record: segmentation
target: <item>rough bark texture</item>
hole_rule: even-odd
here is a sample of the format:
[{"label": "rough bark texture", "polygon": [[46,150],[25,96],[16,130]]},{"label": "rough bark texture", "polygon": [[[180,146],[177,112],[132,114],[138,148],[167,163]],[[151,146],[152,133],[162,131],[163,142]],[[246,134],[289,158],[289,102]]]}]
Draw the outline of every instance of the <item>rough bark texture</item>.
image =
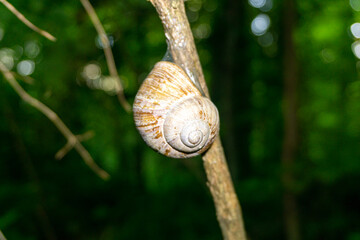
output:
[{"label": "rough bark texture", "polygon": [[[214,200],[217,216],[222,232],[224,239],[229,240],[242,240],[246,239],[241,210],[233,185],[219,136],[212,146],[203,156],[204,167],[207,175],[209,187]],[[209,96],[209,94],[204,77],[191,30],[187,19],[183,0],[150,0],[156,9],[163,24],[166,37],[169,49],[175,62],[186,70],[189,70],[199,82],[206,95]]]},{"label": "rough bark texture", "polygon": [[295,50],[295,46],[293,38],[296,12],[295,9],[295,0],[286,0],[284,7],[284,60],[284,96],[283,94],[284,107],[283,111],[284,117],[284,135],[282,156],[283,174],[282,179],[284,187],[283,204],[284,202],[284,220],[286,239],[289,240],[300,240],[300,233],[296,197],[292,190],[292,187],[294,183],[293,168],[298,148],[298,132],[297,109],[297,95],[298,73],[298,65]]}]

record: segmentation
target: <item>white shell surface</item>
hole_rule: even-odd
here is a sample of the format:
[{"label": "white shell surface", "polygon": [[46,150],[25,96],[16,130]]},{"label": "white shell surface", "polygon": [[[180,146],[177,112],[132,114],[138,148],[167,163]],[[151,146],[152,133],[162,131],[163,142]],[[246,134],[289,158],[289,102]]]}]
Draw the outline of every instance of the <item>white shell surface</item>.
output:
[{"label": "white shell surface", "polygon": [[[187,158],[195,156],[205,151],[211,144],[214,140],[219,130],[219,118],[217,109],[214,105],[208,98],[202,97],[200,92],[191,81],[183,69],[173,63],[162,61],[155,65],[153,69],[144,81],[136,95],[133,108],[135,124],[145,142],[155,150],[167,156],[174,158]],[[185,144],[181,142],[181,138],[186,139]],[[166,138],[164,132],[168,133]],[[182,145],[178,147],[179,141]],[[168,144],[167,138],[170,142]]]},{"label": "white shell surface", "polygon": [[219,120],[217,110],[213,103],[208,98],[197,96],[185,99],[172,107],[170,111],[167,115],[164,124],[164,135],[167,142],[170,145],[175,149],[182,152],[189,153],[200,151],[199,153],[205,151],[204,147],[208,142],[209,138],[213,138],[217,133]]}]

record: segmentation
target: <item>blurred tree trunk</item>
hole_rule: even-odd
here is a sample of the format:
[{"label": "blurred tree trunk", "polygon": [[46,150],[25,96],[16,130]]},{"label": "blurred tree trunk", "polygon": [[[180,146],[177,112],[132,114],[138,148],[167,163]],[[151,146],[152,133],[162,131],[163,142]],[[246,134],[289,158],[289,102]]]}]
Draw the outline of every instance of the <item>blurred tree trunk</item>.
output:
[{"label": "blurred tree trunk", "polygon": [[291,240],[300,240],[300,235],[298,213],[296,198],[293,191],[294,181],[294,176],[293,172],[294,168],[294,162],[296,158],[298,147],[298,130],[297,107],[297,95],[298,73],[298,64],[296,56],[294,39],[293,38],[295,23],[296,10],[295,5],[295,0],[285,0],[283,11],[284,37],[284,58],[283,69],[284,85],[283,100],[284,130],[282,157],[283,172],[282,179],[284,188],[283,203],[284,208],[283,210],[286,239]]},{"label": "blurred tree trunk", "polygon": [[247,76],[249,59],[246,55],[247,51],[243,49],[247,46],[248,26],[245,22],[245,9],[246,1],[231,0],[223,2],[223,12],[218,17],[213,36],[211,40],[214,50],[214,68],[213,66],[214,83],[216,91],[214,93],[215,99],[219,99],[222,111],[220,112],[222,121],[221,125],[224,135],[224,145],[233,179],[245,178],[249,174],[249,138],[251,127],[251,122],[247,116],[246,112],[251,108],[249,102],[251,90],[250,82]]}]

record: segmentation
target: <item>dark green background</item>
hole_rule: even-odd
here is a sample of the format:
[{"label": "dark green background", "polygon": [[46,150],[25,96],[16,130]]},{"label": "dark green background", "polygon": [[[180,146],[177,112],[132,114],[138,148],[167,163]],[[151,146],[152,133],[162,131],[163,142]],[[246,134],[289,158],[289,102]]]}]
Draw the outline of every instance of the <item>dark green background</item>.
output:
[{"label": "dark green background", "polygon": [[[22,101],[4,79],[0,76],[0,228],[9,240],[52,239],[222,239],[200,158],[185,160],[168,159],[154,152],[146,146],[135,129],[131,114],[125,112],[114,97],[101,90],[90,89],[81,74],[83,67],[91,62],[99,64],[104,75],[108,75],[104,54],[95,44],[96,32],[79,1],[41,0],[34,1],[14,0],[13,4],[36,25],[51,32],[59,40],[54,43],[31,31],[0,3],[0,26],[5,32],[0,44],[0,50],[11,49],[16,63],[29,58],[23,50],[30,41],[40,45],[41,52],[33,59],[36,63],[33,84],[27,84],[19,78],[20,84],[32,95],[54,110],[76,135],[92,130],[96,135],[84,144],[99,165],[111,174],[110,181],[103,181],[90,170],[74,150],[57,162],[53,156],[67,141],[46,117]],[[236,190],[242,206],[246,230],[251,239],[285,239],[284,231],[281,174],[285,171],[281,164],[284,122],[282,112],[284,57],[283,26],[285,21],[283,1],[274,0],[272,9],[267,13],[272,21],[268,31],[275,37],[272,45],[264,47],[259,44],[259,38],[253,35],[250,28],[251,21],[262,11],[251,7],[246,1],[191,0],[186,2],[190,23],[195,33],[197,47],[214,103],[218,106],[221,117],[221,134]],[[299,69],[298,100],[299,143],[293,171],[295,180],[291,190],[297,198],[302,239],[337,239],[360,240],[360,95],[359,64],[350,47],[355,40],[350,31],[351,24],[360,20],[360,13],[353,10],[347,0],[301,0],[295,6],[297,23],[293,32]],[[119,73],[124,82],[126,98],[132,103],[140,84],[155,63],[161,59],[167,49],[161,23],[150,2],[143,0],[105,0],[92,2],[106,30],[114,39],[113,50]]]}]

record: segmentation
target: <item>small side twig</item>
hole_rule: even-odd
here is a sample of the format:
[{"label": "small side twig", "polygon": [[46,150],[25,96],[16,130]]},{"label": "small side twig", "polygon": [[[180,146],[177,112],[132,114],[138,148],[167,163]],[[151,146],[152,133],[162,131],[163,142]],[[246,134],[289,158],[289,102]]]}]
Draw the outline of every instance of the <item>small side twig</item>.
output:
[{"label": "small side twig", "polygon": [[56,38],[52,35],[46,31],[39,28],[32,23],[27,19],[26,19],[24,15],[19,12],[14,6],[7,1],[5,0],[0,0],[1,3],[5,5],[6,8],[14,14],[17,18],[34,31],[38,33],[48,39],[52,41],[56,41]]},{"label": "small side twig", "polygon": [[34,78],[33,78],[29,76],[25,76],[18,74],[20,73],[15,72],[11,72],[15,77],[19,79],[28,84],[33,84],[34,82]]},{"label": "small side twig", "polygon": [[0,231],[0,240],[6,240],[6,239],[1,230]]},{"label": "small side twig", "polygon": [[[59,150],[56,154],[55,157],[57,160],[61,160],[71,149],[73,149],[76,143],[76,142],[73,141],[73,142],[68,141],[64,146],[64,147]],[[76,135],[76,137],[80,142],[85,141],[93,137],[94,136],[94,132],[93,131],[89,131],[85,133],[80,135]]]},{"label": "small side twig", "polygon": [[82,158],[87,165],[99,176],[103,179],[109,179],[109,174],[98,166],[94,161],[90,154],[80,142],[78,139],[69,129],[58,116],[55,112],[38,100],[29,95],[19,84],[11,73],[4,64],[0,62],[0,71],[4,76],[5,79],[22,99],[30,105],[42,113],[54,124],[67,140],[69,142],[73,143],[73,146]]},{"label": "small side twig", "polygon": [[131,107],[127,101],[124,95],[124,90],[122,82],[117,71],[110,43],[105,31],[94,9],[91,4],[88,0],[80,0],[80,1],[85,9],[91,20],[99,36],[104,52],[106,59],[107,64],[110,74],[116,81],[118,85],[117,96],[120,103],[128,113],[131,111]]}]

